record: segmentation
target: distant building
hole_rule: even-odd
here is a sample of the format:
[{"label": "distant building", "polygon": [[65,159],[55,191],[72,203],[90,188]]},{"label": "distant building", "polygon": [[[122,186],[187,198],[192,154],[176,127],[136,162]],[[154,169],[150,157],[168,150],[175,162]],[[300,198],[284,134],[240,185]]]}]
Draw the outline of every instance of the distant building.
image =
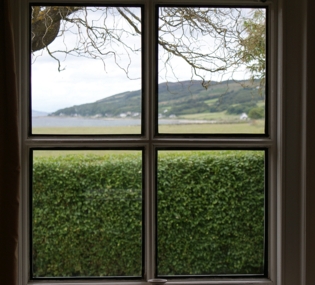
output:
[{"label": "distant building", "polygon": [[248,120],[248,115],[246,113],[242,113],[240,117],[240,120]]}]

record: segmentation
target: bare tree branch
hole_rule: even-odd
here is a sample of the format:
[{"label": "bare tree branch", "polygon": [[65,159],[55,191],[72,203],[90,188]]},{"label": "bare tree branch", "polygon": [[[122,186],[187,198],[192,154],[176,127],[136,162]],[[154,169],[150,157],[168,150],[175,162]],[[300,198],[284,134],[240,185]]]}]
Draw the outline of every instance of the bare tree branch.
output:
[{"label": "bare tree branch", "polygon": [[[161,7],[159,11],[158,41],[159,49],[159,57],[161,68],[167,74],[169,70],[176,78],[176,70],[173,69],[172,62],[174,58],[183,60],[191,69],[191,78],[196,77],[202,78],[202,83],[205,88],[210,84],[212,75],[225,77],[228,72],[232,74],[240,68],[245,65],[253,80],[258,79],[264,82],[265,72],[265,15],[262,9],[254,9],[250,14],[249,9],[240,8],[172,7]],[[32,11],[32,52],[46,49],[50,56],[58,62],[58,70],[62,70],[60,59],[60,54],[84,57],[101,60],[106,70],[106,60],[111,57],[120,69],[124,71],[128,77],[133,54],[141,53],[141,45],[134,45],[134,38],[141,36],[141,15],[136,13],[134,8],[124,7],[96,7],[62,6],[33,6]],[[63,37],[64,49],[55,49],[47,48],[59,37]],[[76,37],[75,43],[69,44],[67,38],[70,34]],[[128,61],[125,65],[121,64],[123,58]]]}]

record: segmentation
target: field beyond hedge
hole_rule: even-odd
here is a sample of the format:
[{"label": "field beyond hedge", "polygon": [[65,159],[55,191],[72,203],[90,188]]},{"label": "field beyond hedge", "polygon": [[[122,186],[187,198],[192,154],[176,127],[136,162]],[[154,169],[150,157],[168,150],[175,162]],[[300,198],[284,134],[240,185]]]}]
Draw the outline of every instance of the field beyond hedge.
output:
[{"label": "field beyond hedge", "polygon": [[[248,122],[236,123],[224,123],[222,122],[217,124],[211,123],[194,123],[194,120],[215,120],[215,117],[211,117],[211,113],[207,114],[186,115],[180,118],[189,120],[191,124],[172,124],[168,125],[164,124],[159,125],[159,133],[166,134],[242,134],[261,134],[265,133],[265,124],[264,120],[257,120]],[[32,127],[32,134],[66,134],[64,135],[76,134],[141,134],[141,127],[140,126],[126,126],[104,127],[106,126],[98,127]],[[223,120],[220,116],[219,121]],[[227,115],[221,115],[224,117]],[[235,117],[233,117],[233,118],[235,122]]]},{"label": "field beyond hedge", "polygon": [[[106,155],[88,155],[70,154],[65,156],[37,157],[34,150],[32,189],[32,267],[33,277],[72,277],[77,276],[114,277],[142,276],[143,270],[143,207],[144,195],[142,155],[140,151],[120,155],[113,153]],[[160,151],[158,156],[157,191],[157,272],[159,276],[187,275],[248,274],[264,274],[265,263],[264,248],[265,182],[264,151],[186,151],[166,152]]]}]

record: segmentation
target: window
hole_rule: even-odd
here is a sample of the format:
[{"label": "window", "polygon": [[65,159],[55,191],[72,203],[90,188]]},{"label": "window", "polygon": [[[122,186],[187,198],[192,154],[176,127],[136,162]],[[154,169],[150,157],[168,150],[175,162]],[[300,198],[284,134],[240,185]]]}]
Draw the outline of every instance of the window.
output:
[{"label": "window", "polygon": [[278,143],[276,138],[275,111],[276,100],[274,74],[275,46],[272,40],[275,27],[271,23],[272,5],[254,2],[246,5],[241,0],[226,5],[202,1],[182,4],[178,0],[169,5],[162,2],[142,1],[138,4],[127,1],[114,5],[105,1],[96,5],[81,3],[47,3],[43,2],[29,3],[28,12],[29,32],[28,95],[24,101],[24,153],[27,164],[24,181],[28,186],[29,236],[26,242],[28,262],[24,269],[32,282],[109,282],[145,282],[149,279],[166,279],[170,282],[208,282],[214,284],[218,280],[271,284],[270,268],[275,260],[275,229],[271,227],[275,222],[274,208],[276,195],[274,173]]}]

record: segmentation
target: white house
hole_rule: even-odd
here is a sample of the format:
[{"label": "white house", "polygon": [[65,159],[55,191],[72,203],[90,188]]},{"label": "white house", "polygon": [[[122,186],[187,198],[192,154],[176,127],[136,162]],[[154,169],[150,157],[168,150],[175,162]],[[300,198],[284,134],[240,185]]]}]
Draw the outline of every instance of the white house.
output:
[{"label": "white house", "polygon": [[246,113],[242,113],[240,117],[240,120],[247,120],[248,119],[248,115]]}]

